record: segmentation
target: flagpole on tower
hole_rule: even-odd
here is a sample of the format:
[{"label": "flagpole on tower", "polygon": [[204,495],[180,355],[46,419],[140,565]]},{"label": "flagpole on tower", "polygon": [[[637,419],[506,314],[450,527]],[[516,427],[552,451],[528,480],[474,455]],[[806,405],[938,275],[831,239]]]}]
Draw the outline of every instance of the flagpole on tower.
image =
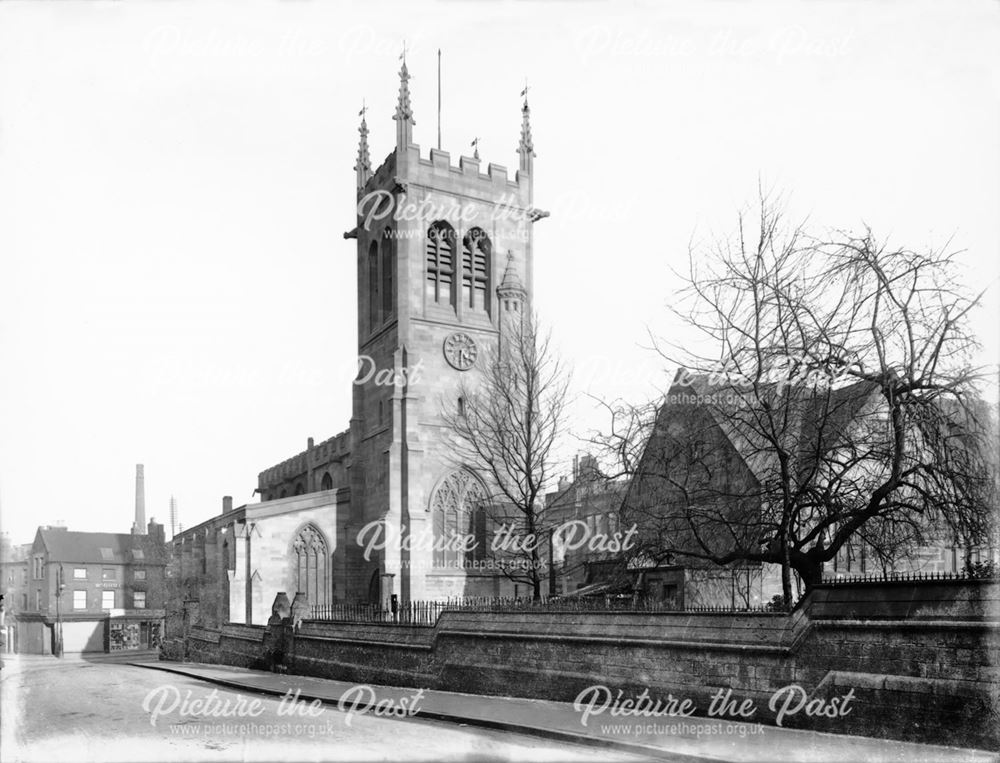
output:
[{"label": "flagpole on tower", "polygon": [[439,47],[438,54],[438,85],[437,134],[437,146],[438,150],[441,150],[441,50]]}]

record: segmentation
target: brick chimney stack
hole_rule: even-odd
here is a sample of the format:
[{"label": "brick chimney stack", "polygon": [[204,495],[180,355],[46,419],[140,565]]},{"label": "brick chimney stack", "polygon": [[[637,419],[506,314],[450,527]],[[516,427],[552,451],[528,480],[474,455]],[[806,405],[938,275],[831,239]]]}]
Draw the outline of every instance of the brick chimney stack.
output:
[{"label": "brick chimney stack", "polygon": [[135,509],[135,518],[132,530],[133,533],[142,535],[146,534],[147,530],[145,515],[144,471],[144,466],[141,464],[136,464],[136,486]]}]

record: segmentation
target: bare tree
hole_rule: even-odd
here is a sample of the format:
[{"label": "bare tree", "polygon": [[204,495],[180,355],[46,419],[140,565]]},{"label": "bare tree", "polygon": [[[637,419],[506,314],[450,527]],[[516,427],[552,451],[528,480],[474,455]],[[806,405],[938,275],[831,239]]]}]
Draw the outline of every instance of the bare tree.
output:
[{"label": "bare tree", "polygon": [[605,440],[633,480],[624,509],[644,530],[637,552],[650,557],[700,559],[719,565],[745,562],[781,564],[784,596],[790,601],[793,569],[807,585],[819,581],[824,564],[852,539],[861,539],[889,559],[935,532],[967,544],[981,543],[988,533],[996,482],[987,444],[994,436],[977,393],[980,371],[973,362],[977,344],[967,318],[981,298],[962,287],[954,253],[891,248],[866,231],[861,236],[839,231],[819,240],[796,226],[786,227],[780,214],[762,198],[759,216],[751,228],[741,215],[736,236],[690,253],[679,315],[705,339],[710,352],[698,354],[659,344],[663,357],[683,367],[664,403],[646,410],[612,405],[612,430]]},{"label": "bare tree", "polygon": [[491,494],[488,503],[493,525],[505,525],[507,542],[496,551],[496,561],[509,578],[529,583],[534,599],[541,598],[542,558],[548,547],[545,495],[553,473],[554,447],[564,431],[569,375],[551,347],[550,336],[538,333],[536,317],[518,312],[518,318],[505,321],[498,350],[487,357],[480,373],[460,385],[458,402],[443,413],[446,422],[457,436],[455,458],[484,473]]}]

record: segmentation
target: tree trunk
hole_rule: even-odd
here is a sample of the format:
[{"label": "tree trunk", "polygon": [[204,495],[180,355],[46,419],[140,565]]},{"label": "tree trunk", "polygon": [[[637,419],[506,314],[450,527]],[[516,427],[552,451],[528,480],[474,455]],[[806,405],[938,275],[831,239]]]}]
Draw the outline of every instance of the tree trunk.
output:
[{"label": "tree trunk", "polygon": [[823,566],[823,562],[810,556],[806,556],[803,560],[796,565],[795,570],[799,574],[801,581],[805,584],[806,592],[816,585],[822,582]]},{"label": "tree trunk", "polygon": [[786,609],[790,609],[792,605],[791,570],[791,563],[787,528],[783,528],[782,536],[780,540],[782,552],[781,569],[783,604]]}]

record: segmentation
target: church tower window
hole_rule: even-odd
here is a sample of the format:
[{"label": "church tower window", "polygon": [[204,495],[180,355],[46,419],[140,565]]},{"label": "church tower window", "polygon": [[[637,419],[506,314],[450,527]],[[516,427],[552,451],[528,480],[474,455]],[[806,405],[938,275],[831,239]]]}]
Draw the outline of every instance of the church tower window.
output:
[{"label": "church tower window", "polygon": [[490,313],[490,296],[491,242],[485,231],[478,227],[470,230],[463,239],[463,304],[476,311]]},{"label": "church tower window", "polygon": [[327,544],[319,529],[310,524],[303,528],[297,535],[291,546],[296,559],[296,592],[302,592],[307,595],[310,605],[317,606],[330,604],[329,553]]},{"label": "church tower window", "polygon": [[[481,482],[468,469],[459,469],[446,476],[439,484],[432,497],[430,507],[435,538],[433,563],[435,567],[458,569],[464,567],[466,562],[484,559],[487,545],[486,532],[486,492]],[[455,536],[462,538],[472,536],[476,543],[467,551],[459,551],[450,546],[460,546],[462,543],[445,543],[454,540]]]},{"label": "church tower window", "polygon": [[454,307],[456,294],[453,288],[454,276],[454,256],[456,235],[453,228],[446,222],[438,221],[433,224],[428,231],[427,238],[426,261],[427,283],[427,301]]},{"label": "church tower window", "polygon": [[368,260],[368,279],[369,329],[373,333],[378,326],[379,320],[379,299],[378,246],[374,241],[370,244]]},{"label": "church tower window", "polygon": [[382,300],[382,320],[388,320],[395,314],[393,289],[394,269],[392,242],[388,229],[383,236],[381,244],[381,264],[382,278],[381,282]]}]

